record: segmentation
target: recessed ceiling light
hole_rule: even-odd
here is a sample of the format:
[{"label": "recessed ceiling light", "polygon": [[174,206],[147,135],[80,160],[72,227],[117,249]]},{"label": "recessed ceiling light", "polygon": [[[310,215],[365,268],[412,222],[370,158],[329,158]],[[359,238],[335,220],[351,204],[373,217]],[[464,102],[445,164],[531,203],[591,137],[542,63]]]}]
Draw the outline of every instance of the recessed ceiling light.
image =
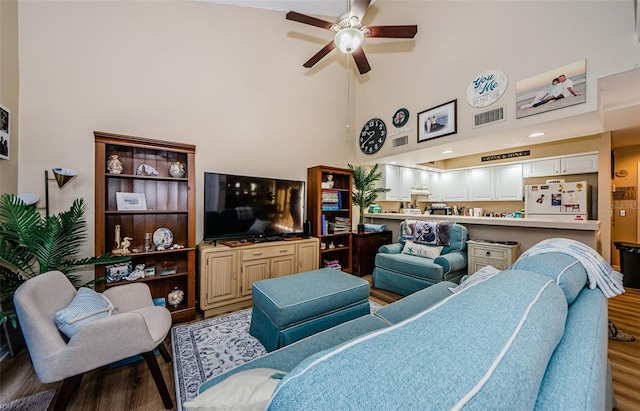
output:
[{"label": "recessed ceiling light", "polygon": [[531,134],[527,137],[531,138],[535,138],[540,137],[545,135],[545,133],[543,132],[536,132]]},{"label": "recessed ceiling light", "polygon": [[395,164],[398,162],[396,161],[391,161],[390,164]]},{"label": "recessed ceiling light", "polygon": [[446,150],[441,153],[443,154],[448,154],[453,153],[453,150]]}]

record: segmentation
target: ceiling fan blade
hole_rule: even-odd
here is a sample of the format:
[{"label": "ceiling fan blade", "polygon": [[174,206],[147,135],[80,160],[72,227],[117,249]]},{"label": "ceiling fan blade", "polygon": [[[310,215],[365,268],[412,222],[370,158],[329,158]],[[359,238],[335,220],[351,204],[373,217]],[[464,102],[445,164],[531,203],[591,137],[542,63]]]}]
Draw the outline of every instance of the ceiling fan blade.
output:
[{"label": "ceiling fan blade", "polygon": [[361,22],[363,18],[363,17],[367,10],[370,4],[371,0],[354,0],[350,10],[349,17],[357,17]]},{"label": "ceiling fan blade", "polygon": [[370,30],[370,34],[366,37],[394,38],[412,38],[416,35],[417,31],[417,25],[401,25],[397,26],[368,26],[364,28]]},{"label": "ceiling fan blade", "polygon": [[293,11],[291,11],[286,14],[286,19],[322,28],[329,30],[333,23],[300,13]]},{"label": "ceiling fan blade", "polygon": [[359,70],[360,74],[364,74],[370,71],[371,69],[362,47],[359,47],[357,50],[352,53],[352,55]]},{"label": "ceiling fan blade", "polygon": [[335,48],[335,44],[331,41],[317,53],[311,58],[306,62],[303,65],[303,67],[310,68],[312,67],[331,51]]}]

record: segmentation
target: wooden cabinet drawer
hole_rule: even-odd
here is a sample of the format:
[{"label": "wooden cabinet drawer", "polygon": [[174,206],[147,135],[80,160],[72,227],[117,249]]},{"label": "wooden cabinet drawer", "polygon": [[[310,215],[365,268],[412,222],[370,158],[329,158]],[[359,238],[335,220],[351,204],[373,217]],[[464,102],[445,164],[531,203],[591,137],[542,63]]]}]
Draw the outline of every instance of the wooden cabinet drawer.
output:
[{"label": "wooden cabinet drawer", "polygon": [[246,250],[242,250],[242,261],[248,261],[257,259],[270,258],[287,255],[291,255],[295,254],[295,244],[279,244],[279,245],[267,247],[262,247],[258,249]]},{"label": "wooden cabinet drawer", "polygon": [[511,250],[509,249],[490,247],[476,246],[469,249],[469,258],[473,257],[488,260],[493,260],[508,261],[510,258]]}]

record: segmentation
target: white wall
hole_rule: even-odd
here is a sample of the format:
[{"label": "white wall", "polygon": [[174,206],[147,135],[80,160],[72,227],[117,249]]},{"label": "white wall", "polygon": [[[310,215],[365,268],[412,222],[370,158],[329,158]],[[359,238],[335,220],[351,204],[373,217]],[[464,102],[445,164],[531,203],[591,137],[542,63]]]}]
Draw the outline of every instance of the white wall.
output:
[{"label": "white wall", "polygon": [[[414,129],[408,133],[409,145],[393,150],[391,144],[385,144],[377,155],[367,156],[357,150],[358,162],[369,161],[395,154],[424,150],[422,161],[434,160],[432,153],[440,154],[448,143],[459,142],[477,149],[474,153],[498,149],[496,135],[507,145],[509,139],[521,134],[520,129],[561,118],[595,112],[597,108],[597,79],[640,66],[640,44],[635,33],[633,0],[608,1],[380,1],[375,4],[377,12],[367,16],[374,19],[367,24],[418,24],[418,32],[415,41],[367,39],[364,47],[372,67],[371,74],[360,79],[357,91],[357,130],[371,117],[379,117],[386,121],[391,132],[396,130],[391,124],[391,117],[399,107],[407,107],[411,116],[407,126]],[[587,72],[586,103],[519,119],[515,118],[516,82],[586,58]],[[417,144],[416,122],[418,112],[458,99],[458,133]],[[490,69],[499,69],[506,73],[509,81],[507,90],[500,100],[482,109],[472,108],[466,101],[466,88],[479,73]],[[506,121],[472,129],[472,115],[504,105]],[[571,138],[597,133],[603,130],[585,130],[585,125],[577,119],[568,132]]]},{"label": "white wall", "polygon": [[[450,139],[466,142],[516,129],[522,126],[596,110],[596,79],[640,66],[640,48],[634,28],[632,0],[575,2],[561,1],[377,1],[366,15],[366,24],[418,24],[416,41],[368,39],[365,49],[373,70],[365,76],[353,75],[354,63],[335,51],[309,71],[301,65],[332,38],[329,31],[285,20],[285,13],[188,1],[106,1],[19,1],[20,113],[19,191],[44,194],[43,171],[57,165],[76,169],[81,175],[61,191],[51,182],[52,213],[68,208],[73,198],[83,197],[93,204],[93,130],[104,131],[197,144],[197,239],[201,237],[203,171],[212,171],[304,179],[307,167],[322,164],[345,167],[348,162],[358,163],[389,155],[390,143],[376,157],[363,156],[357,148],[356,137],[363,123],[372,116],[388,120],[400,106],[411,111],[409,146],[401,150],[436,150],[443,140],[416,145],[415,122],[417,112],[458,98],[458,133]],[[519,120],[514,119],[516,81],[586,57],[588,85],[587,103]],[[480,111],[467,105],[464,98],[467,85],[481,71],[496,67],[509,75],[509,88],[497,105],[507,104],[507,121],[472,131],[471,114]],[[93,208],[86,216],[92,236]],[[576,137],[580,136],[580,124],[576,124]]]},{"label": "white wall", "polygon": [[[50,182],[51,211],[55,213],[69,207],[75,197],[85,197],[91,209],[87,216],[90,228],[89,238],[93,238],[94,158],[93,130],[197,144],[197,239],[201,238],[203,188],[203,172],[212,171],[305,180],[307,167],[323,164],[345,167],[354,158],[354,145],[347,134],[347,72],[344,64],[332,64],[311,75],[301,64],[327,42],[325,31],[284,20],[284,13],[187,1],[149,2],[97,2],[30,1],[19,3],[21,137],[19,190],[44,194],[43,170],[62,165],[77,170],[80,176],[61,191]],[[315,37],[301,39],[290,33],[295,29],[309,30]]]}]

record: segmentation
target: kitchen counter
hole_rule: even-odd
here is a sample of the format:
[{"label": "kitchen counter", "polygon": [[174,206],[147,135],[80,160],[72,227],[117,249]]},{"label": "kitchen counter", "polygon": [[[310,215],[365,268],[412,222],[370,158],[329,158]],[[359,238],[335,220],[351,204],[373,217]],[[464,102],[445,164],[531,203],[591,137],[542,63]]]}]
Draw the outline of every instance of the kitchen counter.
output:
[{"label": "kitchen counter", "polygon": [[414,215],[398,213],[365,213],[366,223],[385,224],[393,231],[393,238],[398,239],[398,229],[400,221],[407,219],[434,220],[450,220],[467,227],[469,238],[473,240],[482,239],[496,241],[516,241],[521,244],[521,253],[543,239],[556,237],[569,238],[586,244],[600,252],[600,220],[551,219],[531,218],[476,217],[446,215]]}]

